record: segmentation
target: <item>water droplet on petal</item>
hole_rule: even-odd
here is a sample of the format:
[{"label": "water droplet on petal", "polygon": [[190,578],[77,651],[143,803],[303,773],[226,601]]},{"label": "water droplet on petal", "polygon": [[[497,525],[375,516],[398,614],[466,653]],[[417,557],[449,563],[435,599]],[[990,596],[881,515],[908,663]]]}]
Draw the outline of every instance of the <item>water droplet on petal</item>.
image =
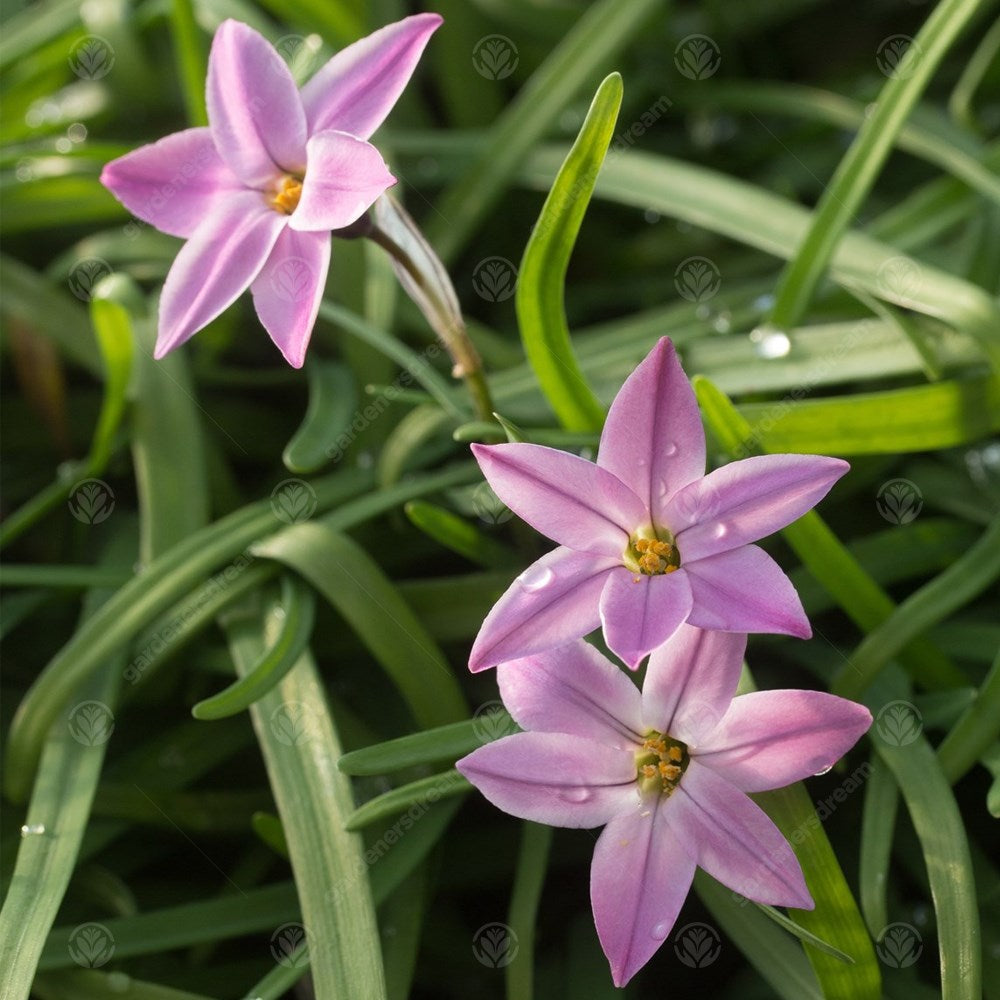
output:
[{"label": "water droplet on petal", "polygon": [[665,939],[670,930],[672,925],[668,922],[660,922],[654,926],[651,933],[653,938],[657,940],[661,940]]},{"label": "water droplet on petal", "polygon": [[527,569],[517,578],[523,589],[532,592],[538,591],[547,586],[554,580],[554,573],[547,567],[532,566]]},{"label": "water droplet on petal", "polygon": [[666,481],[661,480],[658,485],[657,490],[657,494],[660,499],[664,498],[668,495],[669,487]]},{"label": "water droplet on petal", "polygon": [[814,776],[821,776],[826,774],[832,770],[833,764],[827,765],[814,773]]},{"label": "water droplet on petal", "polygon": [[20,831],[22,839],[30,836],[35,836],[44,834],[46,829],[44,824],[23,824]]},{"label": "water droplet on petal", "polygon": [[728,524],[720,523],[715,526],[713,533],[714,539],[722,539],[728,534],[729,530]]},{"label": "water droplet on petal", "polygon": [[671,441],[666,443],[662,448],[662,454],[666,457],[672,457],[678,453],[678,446],[676,442]]},{"label": "water droplet on petal", "polygon": [[560,794],[563,799],[570,802],[579,803],[588,801],[591,797],[591,793],[589,789],[585,787],[573,787],[563,790]]}]

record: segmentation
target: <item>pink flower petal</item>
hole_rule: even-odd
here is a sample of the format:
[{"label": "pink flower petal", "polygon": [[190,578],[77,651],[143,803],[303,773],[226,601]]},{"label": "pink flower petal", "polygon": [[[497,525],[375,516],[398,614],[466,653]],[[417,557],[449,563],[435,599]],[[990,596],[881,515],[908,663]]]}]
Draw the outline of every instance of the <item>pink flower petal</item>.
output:
[{"label": "pink flower petal", "polygon": [[631,488],[647,507],[658,525],[669,527],[663,516],[665,502],[675,492],[705,473],[705,437],[693,390],[678,361],[673,345],[668,338],[661,338],[653,350],[627,379],[610,408],[601,439],[597,464],[611,472]]},{"label": "pink flower petal", "polygon": [[472,450],[493,490],[507,506],[539,531],[563,545],[577,550],[617,557],[620,564],[631,534],[648,521],[642,502],[614,475],[575,455],[547,447],[529,444],[504,444],[492,446],[473,444]]},{"label": "pink flower petal", "polygon": [[558,548],[539,559],[520,575],[494,606],[485,620],[473,645],[469,663],[470,671],[476,672],[506,661],[534,654],[581,637],[594,630],[600,623],[598,604],[605,580],[617,561],[563,548]]},{"label": "pink flower petal", "polygon": [[101,182],[133,215],[170,235],[187,238],[226,195],[243,190],[244,186],[219,157],[208,128],[193,128],[169,135],[154,143],[143,146],[108,163],[102,171]]},{"label": "pink flower petal", "polygon": [[686,573],[682,571],[656,576],[634,574],[621,566],[609,575],[600,599],[600,615],[607,644],[631,669],[636,669],[645,656],[670,638],[680,624],[686,620],[692,605],[692,596]]},{"label": "pink flower petal", "polygon": [[645,728],[664,733],[693,746],[700,746],[725,716],[735,694],[740,677],[747,636],[741,633],[703,630],[683,623],[669,641],[655,649],[651,654],[642,691],[642,711]]},{"label": "pink flower petal", "polygon": [[634,756],[631,751],[615,749],[571,734],[531,732],[514,734],[484,745],[456,763],[456,768],[495,806],[514,816],[553,826],[582,828],[599,827],[620,811],[635,806],[638,797]]},{"label": "pink flower petal", "polygon": [[670,933],[690,889],[695,870],[694,848],[673,820],[670,799],[657,799],[639,808],[633,807],[612,819],[601,834],[594,852],[591,869],[591,902],[599,940],[610,963],[614,985],[621,988],[645,965]]},{"label": "pink flower petal", "polygon": [[301,90],[311,133],[326,129],[336,129],[366,139],[375,131],[392,109],[410,78],[430,36],[442,22],[440,15],[427,13],[415,15],[384,27],[342,50],[330,59]]},{"label": "pink flower petal", "polygon": [[356,221],[386,189],[396,183],[377,149],[369,143],[342,132],[324,131],[310,136],[307,145],[308,162],[299,204],[289,219],[292,229],[306,231],[326,231],[340,229]]},{"label": "pink flower petal", "polygon": [[286,227],[278,237],[270,256],[251,286],[256,311],[263,325],[290,365],[296,369],[302,366],[325,286],[331,251],[331,236],[327,233],[298,233]]},{"label": "pink flower petal", "polygon": [[306,119],[299,93],[288,68],[275,49],[257,32],[242,22],[226,19],[216,32],[210,52],[206,95],[209,124],[218,153],[233,172],[248,186],[262,190],[270,187],[285,173],[301,174],[306,165]]},{"label": "pink flower petal", "polygon": [[260,272],[286,224],[287,217],[271,210],[259,192],[245,191],[225,197],[201,224],[178,254],[165,280],[159,308],[159,330],[154,357],[160,358],[193,335],[232,304]]},{"label": "pink flower petal", "polygon": [[521,728],[525,730],[570,733],[615,747],[636,749],[642,738],[639,691],[623,672],[583,639],[531,656],[501,664],[497,669],[497,680],[504,705]]},{"label": "pink flower petal", "polygon": [[729,464],[688,485],[668,502],[665,512],[667,523],[675,535],[682,560],[696,560],[758,540],[784,527],[814,507],[827,493],[835,482],[849,470],[849,464],[839,459],[819,456],[790,454],[757,456]]},{"label": "pink flower petal", "polygon": [[767,632],[793,635],[803,638],[811,637],[811,628],[796,591],[788,578],[769,555],[757,546],[747,545],[730,551],[685,564],[693,596],[693,605],[688,622],[701,628],[740,632]]},{"label": "pink flower petal", "polygon": [[671,821],[690,849],[695,851],[698,865],[720,882],[747,898],[761,903],[810,909],[814,906],[798,861],[786,839],[767,815],[745,794],[713,770],[692,759],[675,792],[667,801],[672,810]]},{"label": "pink flower petal", "polygon": [[871,725],[872,715],[864,706],[827,693],[805,690],[781,690],[751,693],[736,698],[719,726],[698,749],[698,762],[710,767],[746,793],[781,787],[828,769],[848,751]]}]

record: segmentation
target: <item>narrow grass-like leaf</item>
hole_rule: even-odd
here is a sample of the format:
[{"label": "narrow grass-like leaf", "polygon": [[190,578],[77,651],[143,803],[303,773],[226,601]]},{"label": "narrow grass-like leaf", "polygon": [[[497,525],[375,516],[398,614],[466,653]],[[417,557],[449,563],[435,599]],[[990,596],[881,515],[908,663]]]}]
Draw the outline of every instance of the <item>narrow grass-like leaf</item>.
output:
[{"label": "narrow grass-like leaf", "polygon": [[419,500],[408,503],[404,509],[411,522],[424,533],[447,548],[486,568],[495,568],[512,565],[515,557],[512,551],[496,540],[488,536],[468,521],[451,511],[438,505]]},{"label": "narrow grass-like leaf", "polygon": [[383,958],[385,970],[388,1000],[407,1000],[411,993],[430,889],[427,865],[418,867],[402,881],[386,902],[380,915],[383,935]]},{"label": "narrow grass-like leaf", "polygon": [[281,821],[279,817],[267,812],[259,811],[252,816],[251,825],[256,835],[278,855],[287,859],[289,857],[288,846]]},{"label": "narrow grass-like leaf", "polygon": [[976,92],[1000,51],[1000,20],[996,20],[984,34],[954,86],[948,105],[950,114],[971,132],[975,132],[977,127],[972,109],[972,100]]},{"label": "narrow grass-like leaf", "polygon": [[960,33],[984,6],[982,0],[941,0],[900,57],[900,63],[889,76],[879,97],[823,193],[805,234],[778,283],[771,321],[779,329],[788,329],[800,320],[843,234],[869,192],[892,149],[894,141],[946,53]]},{"label": "narrow grass-like leaf", "polygon": [[342,756],[337,767],[346,774],[359,776],[389,774],[407,767],[447,760],[454,761],[493,739],[516,732],[518,728],[506,711],[498,707],[491,711],[463,721],[426,730],[354,751]]},{"label": "narrow grass-like leaf", "polygon": [[781,929],[757,908],[748,905],[747,901],[735,898],[733,893],[699,869],[694,876],[694,889],[714,919],[763,978],[783,1000],[823,1000],[824,995],[802,948],[795,939]]},{"label": "narrow grass-like leaf", "polygon": [[878,1000],[881,996],[881,976],[874,950],[856,903],[811,800],[803,784],[797,783],[788,787],[758,794],[754,796],[792,845],[801,864],[808,888],[816,904],[814,911],[798,910],[794,913],[796,924],[852,959],[851,965],[806,941],[805,950],[826,995]]},{"label": "narrow grass-like leaf", "polygon": [[854,964],[853,958],[807,930],[778,910],[771,906],[759,903],[754,904],[767,917],[786,930],[793,936],[843,963]]},{"label": "narrow grass-like leaf", "polygon": [[887,619],[870,631],[834,679],[830,689],[845,697],[857,697],[873,680],[876,675],[903,647],[979,594],[1000,575],[1000,515],[977,542],[953,564],[902,602]]},{"label": "narrow grass-like leaf", "polygon": [[607,77],[599,87],[575,142],[558,173],[523,253],[516,290],[516,305],[522,343],[540,387],[564,428],[573,431],[600,430],[606,413],[584,377],[572,347],[565,312],[565,278],[573,248],[616,125],[624,88],[617,72]]},{"label": "narrow grass-like leaf", "polygon": [[[215,942],[265,931],[269,933],[282,923],[300,919],[300,908],[295,883],[287,881],[216,898],[153,910],[131,917],[105,919],[100,922],[114,941],[116,959],[170,951],[206,942]],[[57,927],[46,941],[39,967],[43,970],[69,968],[75,964],[71,944],[76,926]]]},{"label": "narrow grass-like leaf", "polygon": [[[895,605],[891,598],[865,571],[815,511],[811,511],[782,531],[785,538],[814,577],[861,628],[867,632],[876,627],[893,613]],[[758,438],[749,422],[718,389],[707,380],[696,376],[692,381],[706,421],[724,448],[734,457],[743,457],[760,452]],[[912,673],[929,687],[946,687],[967,682],[965,676],[928,641],[907,645],[900,655]]]},{"label": "narrow grass-like leaf", "polygon": [[455,770],[447,771],[414,781],[398,787],[367,802],[352,812],[346,819],[346,830],[357,830],[386,819],[414,806],[425,808],[443,799],[464,794],[472,790],[472,785]]},{"label": "narrow grass-like leaf", "polygon": [[88,461],[94,475],[105,468],[111,456],[113,439],[124,413],[132,366],[134,336],[131,317],[124,302],[140,295],[138,288],[129,280],[119,275],[112,275],[100,282],[94,289],[90,304],[91,319],[104,366],[104,394],[101,411],[94,431]]},{"label": "narrow grass-like leaf", "polygon": [[988,750],[995,740],[1000,729],[1000,652],[998,652],[986,677],[980,687],[975,701],[954,725],[937,749],[938,760],[945,775],[952,784],[958,781]]},{"label": "narrow grass-like leaf", "polygon": [[[752,184],[668,157],[628,151],[607,162],[597,180],[595,195],[644,210],[648,209],[697,225],[788,260],[794,253],[811,224],[811,212]],[[1000,322],[1000,306],[982,289],[859,232],[844,232],[830,260],[831,276],[840,283],[859,288],[901,306],[940,319],[992,345]],[[534,185],[546,189],[564,154],[563,148],[542,148],[525,162],[520,175]],[[918,281],[901,283],[885,279],[893,267],[902,267],[919,276]]]},{"label": "narrow grass-like leaf", "polygon": [[297,525],[252,548],[256,555],[277,560],[298,571],[341,613],[387,672],[421,725],[434,726],[457,720],[467,714],[460,688],[443,654],[376,562],[353,540],[323,524],[314,522]]},{"label": "narrow grass-like leaf", "polygon": [[859,902],[868,928],[874,939],[888,924],[887,886],[899,799],[898,787],[892,774],[879,758],[875,757],[871,762],[871,768],[865,788],[860,844],[859,881]]},{"label": "narrow grass-like leaf", "polygon": [[531,77],[493,126],[475,161],[438,202],[435,223],[429,228],[428,237],[446,264],[452,260],[475,228],[494,204],[528,152],[554,123],[568,102],[635,33],[660,5],[660,0],[601,0],[585,10],[575,24]]},{"label": "narrow grass-like leaf", "polygon": [[[0,968],[7,969],[0,978],[0,999],[21,1000],[28,997],[43,945],[55,919],[74,870],[90,813],[114,720],[113,709],[121,680],[122,656],[110,657],[101,671],[85,679],[75,692],[76,708],[65,718],[54,718],[47,734],[9,887],[0,915]],[[92,616],[109,594],[94,590],[85,603],[84,615]],[[120,564],[127,548],[119,541],[108,555],[110,564]]]},{"label": "narrow grass-like leaf", "polygon": [[203,993],[194,993],[131,977],[123,977],[121,973],[110,973],[93,969],[62,972],[51,972],[40,975],[34,985],[34,991],[41,1000],[107,1000],[112,996],[119,1000],[213,1000]]},{"label": "narrow grass-like leaf", "polygon": [[[310,958],[316,996],[385,997],[385,988],[374,908],[368,881],[364,878],[355,879],[346,891],[330,894],[329,889],[344,872],[364,869],[362,842],[344,829],[344,819],[353,807],[348,780],[336,774],[335,762],[341,755],[340,745],[312,657],[307,651],[279,684],[251,706],[251,714],[286,837],[307,936],[315,942]],[[253,616],[226,624],[237,673],[246,678],[266,647],[274,644],[283,627],[281,604],[274,603],[267,612],[263,630]]]},{"label": "narrow grass-like leaf", "polygon": [[[982,955],[976,885],[965,827],[949,783],[932,748],[923,735],[903,746],[894,746],[881,739],[873,740],[874,746],[898,784],[920,842],[930,884],[937,922],[942,1000],[978,1000],[982,995],[981,968]],[[866,698],[867,703],[877,709],[891,700],[906,699],[909,685],[882,677]]]},{"label": "narrow grass-like leaf", "polygon": [[192,0],[170,0],[170,22],[173,39],[174,54],[178,69],[178,75],[190,126],[206,126],[208,122],[205,100],[207,65],[207,44],[196,20]]},{"label": "narrow grass-like leaf", "polygon": [[538,921],[538,910],[547,869],[553,834],[551,827],[525,821],[512,890],[508,920],[518,945],[518,961],[507,963],[505,967],[507,1000],[531,1000],[534,995],[535,961],[535,934]]},{"label": "narrow grass-like leaf", "polygon": [[307,647],[312,633],[315,610],[315,599],[313,590],[293,574],[287,573],[282,578],[281,608],[283,612],[280,628],[272,645],[268,647],[258,661],[247,669],[239,679],[217,694],[201,701],[192,707],[192,714],[196,719],[213,720],[239,713],[264,696],[292,669]]},{"label": "narrow grass-like leaf", "polygon": [[285,467],[293,473],[306,474],[318,471],[334,458],[337,439],[347,430],[357,406],[357,398],[352,373],[342,364],[311,358],[306,362],[309,390],[309,401],[303,422],[285,448],[282,456]]}]

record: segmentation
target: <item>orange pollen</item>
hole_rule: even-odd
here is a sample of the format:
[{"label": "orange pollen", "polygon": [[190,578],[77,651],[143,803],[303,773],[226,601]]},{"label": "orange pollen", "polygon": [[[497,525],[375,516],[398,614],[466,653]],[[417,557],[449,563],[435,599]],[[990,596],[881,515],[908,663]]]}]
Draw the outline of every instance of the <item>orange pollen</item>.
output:
[{"label": "orange pollen", "polygon": [[270,204],[275,210],[287,215],[291,215],[297,207],[301,196],[303,183],[302,179],[289,175],[283,178],[280,187],[271,199]]},{"label": "orange pollen", "polygon": [[659,575],[672,572],[678,568],[674,546],[670,543],[659,539],[639,538],[634,541],[634,549],[638,556],[637,562],[640,572],[646,575]]},{"label": "orange pollen", "polygon": [[640,748],[636,752],[637,778],[642,794],[653,793],[668,796],[672,794],[678,785],[688,765],[689,759],[686,746],[668,735],[653,731],[646,734]]}]

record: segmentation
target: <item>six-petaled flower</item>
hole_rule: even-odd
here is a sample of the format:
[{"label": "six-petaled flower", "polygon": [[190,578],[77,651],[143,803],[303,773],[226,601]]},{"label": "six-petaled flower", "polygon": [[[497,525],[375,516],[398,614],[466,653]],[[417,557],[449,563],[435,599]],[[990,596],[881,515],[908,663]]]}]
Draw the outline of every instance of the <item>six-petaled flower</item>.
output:
[{"label": "six-petaled flower", "polygon": [[455,765],[493,804],[514,816],[563,828],[606,826],[597,842],[591,866],[591,900],[597,931],[617,985],[624,985],[650,958],[671,930],[698,866],[742,896],[762,903],[812,909],[813,903],[797,859],[779,829],[746,794],[780,787],[829,768],[868,730],[872,717],[865,707],[823,692],[791,690],[757,692],[735,697],[747,635],[703,630],[683,624],[670,641],[652,653],[641,693],[627,675],[583,640],[500,665],[497,678],[505,707],[524,730],[481,747]]},{"label": "six-petaled flower", "polygon": [[696,400],[669,339],[663,338],[626,381],[608,412],[596,464],[569,453],[532,444],[473,445],[474,453],[492,489],[509,508],[561,546],[538,560],[514,582],[488,615],[474,644],[469,665],[473,672],[548,648],[587,634],[601,624],[608,646],[632,669],[685,621],[702,628],[739,632],[776,632],[809,638],[810,626],[791,582],[769,555],[751,543],[789,524],[814,506],[850,467],[841,459],[808,455],[766,455],[734,462],[705,475],[706,445]]}]

